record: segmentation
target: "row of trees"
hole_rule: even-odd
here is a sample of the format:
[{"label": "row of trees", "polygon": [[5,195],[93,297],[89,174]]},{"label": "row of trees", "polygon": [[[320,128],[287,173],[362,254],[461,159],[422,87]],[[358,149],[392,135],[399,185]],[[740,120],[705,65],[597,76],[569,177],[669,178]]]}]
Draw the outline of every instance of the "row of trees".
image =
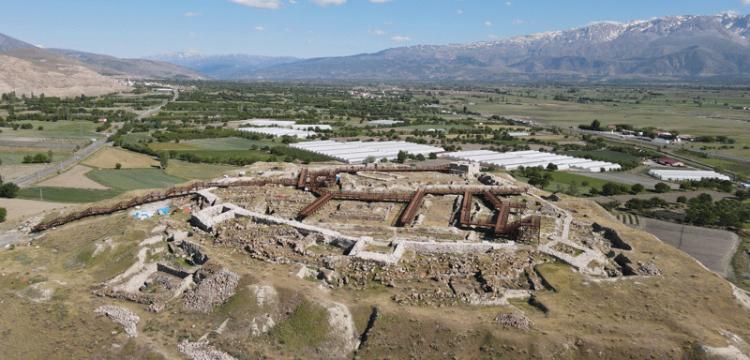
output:
[{"label": "row of trees", "polygon": [[723,199],[715,202],[709,194],[702,194],[687,201],[687,205],[685,221],[698,226],[717,226],[739,228],[750,221],[750,204],[745,203],[734,199]]}]

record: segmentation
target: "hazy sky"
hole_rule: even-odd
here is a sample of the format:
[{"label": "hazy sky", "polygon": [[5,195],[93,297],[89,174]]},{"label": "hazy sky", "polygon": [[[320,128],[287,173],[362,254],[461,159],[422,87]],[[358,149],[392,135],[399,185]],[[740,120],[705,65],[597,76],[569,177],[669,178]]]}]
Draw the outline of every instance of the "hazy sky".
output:
[{"label": "hazy sky", "polygon": [[177,51],[194,51],[207,54],[238,53],[308,57],[342,55],[376,51],[402,45],[462,43],[582,26],[595,21],[626,21],[668,15],[693,14],[714,14],[725,11],[750,12],[750,0],[64,0],[0,0],[0,32],[37,45],[68,48],[128,57],[138,57]]}]

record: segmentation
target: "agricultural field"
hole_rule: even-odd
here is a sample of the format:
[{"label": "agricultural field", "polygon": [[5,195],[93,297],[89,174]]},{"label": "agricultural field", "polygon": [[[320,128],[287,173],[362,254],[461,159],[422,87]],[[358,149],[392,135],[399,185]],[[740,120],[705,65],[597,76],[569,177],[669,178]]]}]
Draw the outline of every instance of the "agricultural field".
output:
[{"label": "agricultural field", "polygon": [[108,187],[97,182],[88,177],[88,174],[94,169],[83,165],[77,165],[69,170],[52,178],[43,181],[37,184],[37,186],[48,187],[74,188],[85,189],[106,190]]},{"label": "agricultural field", "polygon": [[19,124],[31,124],[32,128],[28,129],[19,128],[15,130],[11,129],[4,129],[0,136],[0,140],[8,138],[21,138],[25,137],[34,138],[50,138],[59,139],[64,138],[74,140],[88,140],[86,139],[101,137],[102,135],[95,130],[100,125],[90,121],[68,121],[66,120],[48,121],[25,120],[16,122]]},{"label": "agricultural field", "polygon": [[170,187],[180,183],[185,182],[185,179],[176,177],[168,174],[160,169],[123,169],[119,170],[111,169],[103,169],[99,170],[94,170],[87,174],[89,178],[113,190],[123,192],[140,189],[163,188]]},{"label": "agricultural field", "polygon": [[[737,141],[732,149],[716,150],[721,153],[750,157],[750,150],[743,147],[750,145],[750,111],[736,109],[750,106],[750,92],[743,89],[726,89],[628,88],[609,87],[569,88],[543,86],[531,88],[510,88],[500,89],[496,92],[469,92],[462,94],[469,110],[486,115],[501,115],[532,120],[566,129],[598,120],[604,125],[628,124],[638,127],[655,127],[695,136],[729,136]],[[439,101],[455,101],[455,95],[447,98],[439,97]],[[697,149],[702,144],[693,144]]]},{"label": "agricultural field", "polygon": [[167,151],[174,150],[178,151],[191,150],[209,150],[213,151],[234,150],[248,150],[253,147],[273,146],[279,144],[272,141],[254,140],[232,137],[224,138],[201,139],[182,141],[178,143],[152,143],[148,146],[155,151]]},{"label": "agricultural field", "polygon": [[[592,189],[601,190],[603,186],[611,181],[601,179],[592,177],[579,173],[563,171],[555,171],[551,173],[552,178],[548,185],[544,186],[544,190],[552,192],[571,192],[581,196],[589,195]],[[529,180],[521,176],[516,176],[516,178],[522,181],[527,181]]]},{"label": "agricultural field", "polygon": [[190,180],[207,180],[217,178],[230,171],[238,169],[238,167],[229,165],[215,164],[198,164],[175,160],[170,160],[169,164],[165,172],[169,175],[179,178]]},{"label": "agricultural field", "polygon": [[102,169],[114,169],[118,162],[124,169],[139,168],[148,168],[158,166],[159,162],[157,160],[150,156],[133,152],[118,148],[110,147],[105,147],[81,163],[84,165],[95,168]]},{"label": "agricultural field", "polygon": [[94,202],[112,198],[129,191],[143,189],[167,188],[187,181],[186,179],[170,175],[159,169],[102,169],[86,172],[87,181],[99,184],[105,189],[75,188],[56,186],[46,186],[42,183],[35,187],[21,189],[18,198],[65,203],[83,203]]}]

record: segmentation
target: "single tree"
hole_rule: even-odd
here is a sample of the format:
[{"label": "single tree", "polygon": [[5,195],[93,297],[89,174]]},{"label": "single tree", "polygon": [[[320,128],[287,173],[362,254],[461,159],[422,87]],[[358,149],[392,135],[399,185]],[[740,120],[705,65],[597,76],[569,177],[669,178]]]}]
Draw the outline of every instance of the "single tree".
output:
[{"label": "single tree", "polygon": [[657,193],[665,193],[670,191],[671,190],[670,186],[662,182],[655,184],[655,188],[654,188]]}]

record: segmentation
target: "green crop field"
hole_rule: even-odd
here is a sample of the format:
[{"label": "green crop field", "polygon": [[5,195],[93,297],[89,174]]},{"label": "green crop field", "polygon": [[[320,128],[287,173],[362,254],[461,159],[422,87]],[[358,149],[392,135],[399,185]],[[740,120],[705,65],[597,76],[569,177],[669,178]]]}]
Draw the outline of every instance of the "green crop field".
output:
[{"label": "green crop field", "polygon": [[[8,128],[4,128],[2,133],[0,133],[0,137],[31,137],[70,138],[87,139],[102,136],[95,131],[99,124],[89,121],[68,121],[64,120],[56,121],[42,121],[24,120],[16,123],[21,124],[31,123],[34,129],[21,129],[13,130]],[[38,126],[42,126],[44,130],[38,130]]]},{"label": "green crop field", "polygon": [[131,190],[169,187],[186,181],[185,179],[170,175],[159,169],[123,169],[119,170],[111,169],[104,169],[102,170],[93,170],[86,175],[93,180],[114,190],[122,192]]},{"label": "green crop field", "polygon": [[212,151],[233,150],[248,150],[254,146],[261,148],[265,146],[273,146],[279,144],[269,140],[252,140],[234,137],[227,138],[215,138],[201,139],[182,141],[178,143],[171,142],[157,143],[159,142],[150,143],[149,147],[156,151],[168,151],[173,150],[177,151],[190,150],[208,150]]},{"label": "green crop field", "polygon": [[[580,195],[589,194],[592,188],[601,189],[603,185],[610,181],[590,177],[577,173],[562,171],[556,171],[552,173],[552,181],[543,189],[552,192],[561,192],[569,190],[572,185],[578,188],[578,194]],[[526,182],[528,179],[521,177],[516,177],[520,180]]]},{"label": "green crop field", "polygon": [[[718,150],[718,152],[750,157],[750,149],[742,149],[746,145],[750,145],[750,111],[736,110],[731,106],[750,106],[750,96],[746,91],[725,89],[712,91],[693,89],[653,89],[649,92],[625,88],[580,88],[572,95],[567,88],[548,87],[528,89],[510,89],[510,95],[465,95],[474,105],[466,106],[471,110],[487,115],[500,115],[530,119],[563,128],[576,127],[581,124],[589,124],[595,119],[600,120],[603,126],[614,124],[630,124],[637,127],[652,127],[677,131],[682,134],[699,135],[721,135],[733,137],[737,142],[734,149]],[[554,99],[559,96],[579,98],[583,97],[595,99],[591,102],[561,101]]]},{"label": "green crop field", "polygon": [[603,161],[622,164],[627,163],[637,163],[641,160],[638,157],[625,153],[608,150],[601,150],[599,151],[570,151],[564,152],[565,155],[569,155],[577,157],[588,158]]},{"label": "green crop field", "polygon": [[220,176],[224,173],[238,168],[237,167],[228,165],[216,164],[199,164],[176,160],[170,160],[169,164],[166,170],[165,170],[167,174],[180,178],[191,180],[203,180],[212,179]]},{"label": "green crop field", "polygon": [[[10,148],[10,150],[5,150],[8,148],[0,148],[0,159],[3,165],[14,165],[23,163],[23,158],[28,155],[34,156],[33,155],[41,153],[46,155],[50,149],[45,148],[17,150],[17,149]],[[66,150],[56,149],[52,149],[53,153],[53,162],[57,162],[65,159],[71,156],[72,152]]]},{"label": "green crop field", "polygon": [[40,200],[64,203],[84,203],[93,202],[110,199],[122,193],[119,191],[110,189],[106,190],[81,189],[71,188],[48,187],[34,187],[21,189],[18,194],[19,198],[34,200]]},{"label": "green crop field", "polygon": [[123,169],[119,170],[109,169],[95,170],[88,173],[87,177],[110,188],[105,190],[82,189],[54,187],[35,187],[23,189],[18,193],[20,198],[37,200],[42,199],[46,201],[69,203],[83,203],[99,201],[109,199],[131,190],[158,188],[167,188],[187,181],[183,178],[170,175],[159,169]]}]

